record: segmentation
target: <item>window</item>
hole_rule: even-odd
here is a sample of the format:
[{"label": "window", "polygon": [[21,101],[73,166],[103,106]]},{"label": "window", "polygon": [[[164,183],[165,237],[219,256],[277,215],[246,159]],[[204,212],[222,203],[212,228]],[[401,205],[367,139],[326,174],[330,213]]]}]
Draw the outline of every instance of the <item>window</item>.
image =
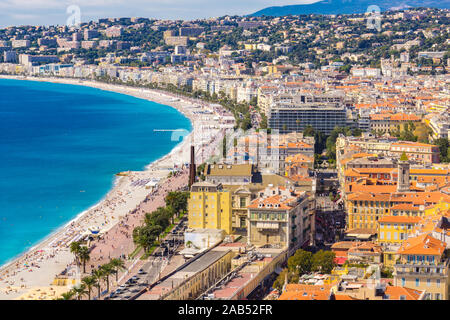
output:
[{"label": "window", "polygon": [[387,240],[391,240],[391,233],[389,232],[387,232]]},{"label": "window", "polygon": [[417,278],[415,280],[415,286],[418,287],[420,286],[420,280],[421,279]]},{"label": "window", "polygon": [[380,232],[380,239],[384,239],[384,232]]},{"label": "window", "polygon": [[436,279],[436,287],[439,288],[440,288],[440,279]]},{"label": "window", "polygon": [[406,300],[406,296],[404,295],[400,295],[399,301],[400,300]]},{"label": "window", "polygon": [[246,198],[242,198],[244,197],[240,198],[240,206],[241,208],[246,207]]},{"label": "window", "polygon": [[401,285],[403,288],[406,284],[405,278],[401,278]]},{"label": "window", "polygon": [[427,286],[430,287],[431,285],[431,279],[427,279]]}]

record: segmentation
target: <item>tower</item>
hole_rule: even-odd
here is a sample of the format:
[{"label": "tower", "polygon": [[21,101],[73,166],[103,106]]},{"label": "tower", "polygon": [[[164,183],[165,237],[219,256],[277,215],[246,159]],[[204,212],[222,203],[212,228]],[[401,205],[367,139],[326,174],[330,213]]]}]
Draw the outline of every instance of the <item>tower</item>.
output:
[{"label": "tower", "polygon": [[403,152],[403,153],[400,158],[398,165],[398,175],[397,188],[397,192],[406,192],[410,191],[410,184],[409,180],[410,172],[410,166],[407,155]]},{"label": "tower", "polygon": [[191,146],[191,158],[189,170],[190,170],[189,175],[189,190],[191,187],[195,182],[196,173],[195,156],[195,151],[194,146]]}]

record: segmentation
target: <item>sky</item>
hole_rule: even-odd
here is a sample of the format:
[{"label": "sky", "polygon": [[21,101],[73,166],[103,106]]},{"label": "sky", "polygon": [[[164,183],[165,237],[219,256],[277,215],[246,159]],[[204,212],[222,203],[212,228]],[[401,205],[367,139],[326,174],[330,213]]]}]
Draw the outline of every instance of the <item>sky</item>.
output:
[{"label": "sky", "polygon": [[86,22],[100,18],[113,17],[140,17],[160,19],[179,19],[186,20],[215,17],[227,15],[246,15],[270,6],[277,6],[308,3],[312,3],[319,0],[0,0],[0,27],[23,25],[64,25],[71,14],[66,12],[70,6],[75,5],[80,8],[82,22]]}]

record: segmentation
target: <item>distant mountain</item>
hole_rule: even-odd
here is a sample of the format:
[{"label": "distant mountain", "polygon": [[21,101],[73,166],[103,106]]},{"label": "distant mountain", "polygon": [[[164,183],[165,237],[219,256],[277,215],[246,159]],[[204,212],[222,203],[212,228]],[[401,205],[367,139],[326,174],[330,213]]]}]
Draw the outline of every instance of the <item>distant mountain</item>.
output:
[{"label": "distant mountain", "polygon": [[253,16],[283,16],[290,15],[313,14],[350,14],[365,13],[370,5],[376,5],[380,7],[381,11],[406,9],[408,8],[421,7],[447,9],[450,9],[450,0],[323,0],[315,3],[295,5],[269,7],[250,15]]}]

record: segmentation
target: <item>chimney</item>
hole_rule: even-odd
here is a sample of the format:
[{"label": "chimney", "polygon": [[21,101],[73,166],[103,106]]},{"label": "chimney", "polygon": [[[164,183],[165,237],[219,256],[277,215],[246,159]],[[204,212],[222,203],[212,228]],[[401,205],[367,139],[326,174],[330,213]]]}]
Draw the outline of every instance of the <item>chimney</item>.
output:
[{"label": "chimney", "polygon": [[195,156],[195,150],[194,146],[191,146],[191,159],[190,163],[189,182],[189,190],[191,187],[195,182],[196,173]]}]

